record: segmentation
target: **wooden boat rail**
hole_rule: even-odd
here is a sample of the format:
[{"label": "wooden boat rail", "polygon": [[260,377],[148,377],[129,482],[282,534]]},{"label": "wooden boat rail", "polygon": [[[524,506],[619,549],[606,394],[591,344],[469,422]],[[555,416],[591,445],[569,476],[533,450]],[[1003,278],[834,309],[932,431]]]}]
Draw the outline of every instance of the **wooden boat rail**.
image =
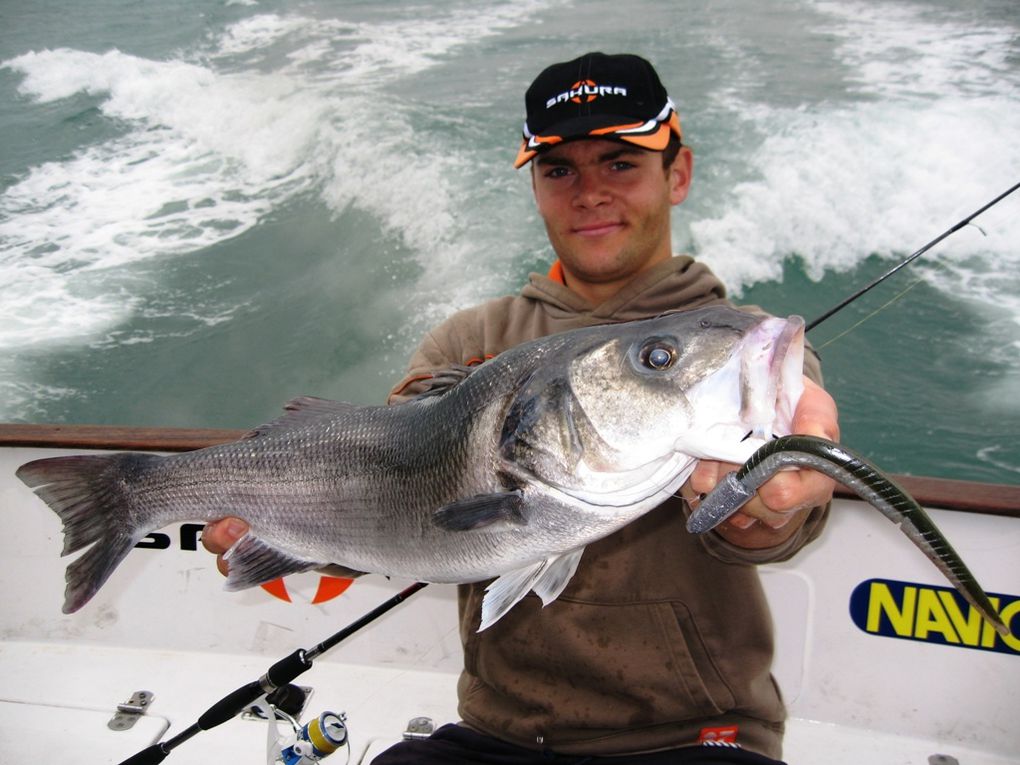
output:
[{"label": "wooden boat rail", "polygon": [[[131,427],[63,424],[0,424],[0,447],[19,447],[176,452],[187,451],[232,441],[244,435],[245,431],[224,429]],[[893,475],[891,476],[923,506],[966,512],[1020,518],[1020,485],[995,484],[917,476]],[[837,487],[837,497],[854,498],[854,494],[843,487]]]}]

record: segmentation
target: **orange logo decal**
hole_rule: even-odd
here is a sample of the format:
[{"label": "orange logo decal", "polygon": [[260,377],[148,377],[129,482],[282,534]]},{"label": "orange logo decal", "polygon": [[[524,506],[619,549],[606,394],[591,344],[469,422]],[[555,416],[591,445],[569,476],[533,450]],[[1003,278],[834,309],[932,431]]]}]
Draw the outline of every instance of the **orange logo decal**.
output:
[{"label": "orange logo decal", "polygon": [[708,727],[701,729],[698,744],[712,743],[722,743],[733,744],[737,743],[738,726],[732,724],[731,726],[715,727]]},{"label": "orange logo decal", "polygon": [[[578,93],[570,99],[575,103],[589,103],[595,100],[598,94],[598,89],[596,84],[593,80],[576,81],[571,87],[571,92]],[[582,102],[582,95],[585,97]]]},{"label": "orange logo decal", "polygon": [[[353,579],[325,575],[321,575],[318,584],[316,592],[310,604],[318,604],[326,602],[339,596],[353,583]],[[261,584],[262,589],[277,598],[286,602],[292,602],[283,577]]]}]

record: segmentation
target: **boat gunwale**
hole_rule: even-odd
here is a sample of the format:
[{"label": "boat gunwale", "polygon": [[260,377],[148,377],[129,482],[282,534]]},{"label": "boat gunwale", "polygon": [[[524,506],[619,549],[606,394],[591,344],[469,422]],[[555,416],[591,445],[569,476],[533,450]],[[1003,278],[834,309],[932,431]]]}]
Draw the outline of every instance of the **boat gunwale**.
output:
[{"label": "boat gunwale", "polygon": [[[183,452],[216,445],[239,439],[249,431],[226,429],[60,424],[22,424],[0,423],[0,447],[150,451],[157,452]],[[890,474],[891,478],[904,488],[923,506],[979,514],[1020,518],[1020,485],[1000,484],[897,474]],[[857,498],[854,493],[839,485],[835,496],[842,498]]]}]

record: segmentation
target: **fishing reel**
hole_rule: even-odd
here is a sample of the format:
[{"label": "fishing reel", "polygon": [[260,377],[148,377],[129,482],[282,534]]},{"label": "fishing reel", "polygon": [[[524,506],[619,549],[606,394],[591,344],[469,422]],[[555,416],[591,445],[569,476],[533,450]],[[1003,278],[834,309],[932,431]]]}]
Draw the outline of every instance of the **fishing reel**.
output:
[{"label": "fishing reel", "polygon": [[285,765],[313,765],[336,751],[347,743],[346,715],[326,711],[322,713],[315,719],[306,724],[285,739],[275,762]]},{"label": "fishing reel", "polygon": [[[244,715],[249,719],[263,720],[268,723],[267,742],[267,765],[314,765],[349,743],[345,714],[325,711],[304,725],[300,724],[294,715],[300,715],[310,690],[287,684],[253,704]],[[281,734],[279,727],[281,721],[289,725],[290,731]]]}]

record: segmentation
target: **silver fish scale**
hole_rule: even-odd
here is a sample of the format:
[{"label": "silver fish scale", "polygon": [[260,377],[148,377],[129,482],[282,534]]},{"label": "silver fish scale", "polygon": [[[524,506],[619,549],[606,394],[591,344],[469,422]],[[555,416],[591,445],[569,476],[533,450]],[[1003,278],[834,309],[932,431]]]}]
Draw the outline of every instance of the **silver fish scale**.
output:
[{"label": "silver fish scale", "polygon": [[194,452],[155,459],[132,486],[130,517],[151,527],[185,519],[207,522],[230,514],[245,518],[258,538],[309,560],[327,563],[336,560],[377,571],[391,558],[394,541],[401,543],[406,570],[427,571],[437,579],[454,577],[466,558],[477,562],[491,556],[494,540],[483,541],[476,552],[433,524],[434,510],[462,497],[504,491],[497,479],[498,465],[492,434],[513,382],[502,363],[477,371],[441,398],[390,407],[340,407],[326,418],[316,417],[292,427],[278,425],[254,437]]}]

